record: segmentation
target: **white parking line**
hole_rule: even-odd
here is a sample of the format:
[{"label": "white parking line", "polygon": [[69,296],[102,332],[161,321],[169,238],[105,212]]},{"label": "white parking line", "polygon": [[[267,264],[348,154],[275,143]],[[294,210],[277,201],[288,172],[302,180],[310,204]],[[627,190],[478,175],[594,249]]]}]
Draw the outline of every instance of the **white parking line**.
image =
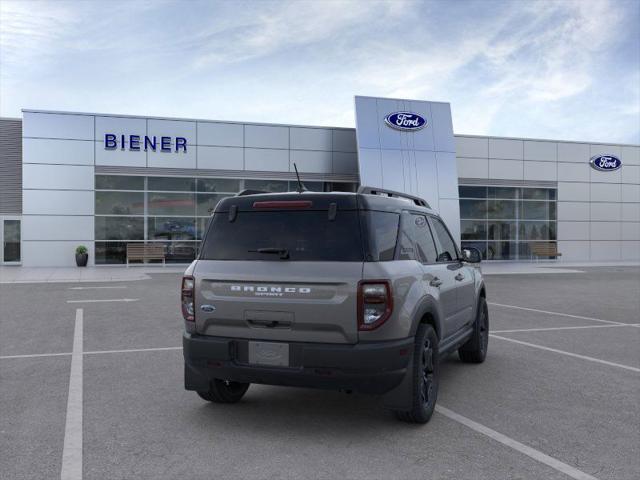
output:
[{"label": "white parking line", "polygon": [[118,353],[145,352],[150,351],[160,351],[177,350],[181,350],[182,346],[178,347],[162,347],[152,348],[134,349],[112,350],[94,351],[90,351],[84,352],[84,355],[107,354]]},{"label": "white parking line", "polygon": [[71,352],[66,352],[64,353],[56,353],[34,354],[12,355],[10,355],[0,356],[0,360],[12,359],[23,358],[31,358],[44,357],[63,356],[67,356],[71,355]]},{"label": "white parking line", "polygon": [[581,319],[594,321],[603,323],[619,325],[626,325],[625,323],[612,321],[590,317],[569,314],[565,313],[549,311],[519,306],[502,304],[493,302],[488,302],[487,301],[488,305],[516,309],[559,316],[563,316],[571,318]]},{"label": "white parking line", "polygon": [[438,413],[496,441],[529,457],[536,461],[546,465],[574,479],[581,480],[597,480],[596,478],[586,473],[541,452],[533,448],[523,444],[509,437],[439,405],[436,405],[435,409]]},{"label": "white parking line", "polygon": [[588,329],[610,328],[623,327],[636,327],[640,326],[640,324],[619,324],[611,325],[608,324],[604,325],[597,325],[579,326],[557,327],[540,328],[522,329],[500,330],[491,330],[492,333],[508,333],[531,332],[541,332],[546,331],[565,330]]},{"label": "white parking line", "polygon": [[490,334],[490,337],[507,341],[543,350],[561,354],[568,356],[602,364],[640,373],[640,368],[630,366],[607,361],[595,358],[577,354],[540,345],[500,336],[494,334]]},{"label": "white parking line", "polygon": [[76,312],[73,346],[66,417],[61,474],[61,480],[82,480],[83,452],[83,337],[83,310],[79,308]]},{"label": "white parking line", "polygon": [[97,286],[77,287],[69,287],[70,290],[79,290],[98,289],[124,289],[129,287],[125,285],[121,285],[123,286]]},{"label": "white parking line", "polygon": [[71,304],[80,303],[91,303],[114,302],[134,302],[140,300],[136,298],[136,299],[123,298],[121,299],[98,299],[76,300],[67,300],[67,303]]},{"label": "white parking line", "polygon": [[[79,352],[83,355],[110,354],[115,353],[147,352],[150,351],[158,351],[181,350],[183,346],[177,346],[175,347],[158,347],[135,349],[108,350],[88,351]],[[72,352],[66,352],[62,353],[54,353],[36,354],[14,355],[0,356],[0,360],[24,358],[50,357],[59,356],[67,356],[72,355]]]}]

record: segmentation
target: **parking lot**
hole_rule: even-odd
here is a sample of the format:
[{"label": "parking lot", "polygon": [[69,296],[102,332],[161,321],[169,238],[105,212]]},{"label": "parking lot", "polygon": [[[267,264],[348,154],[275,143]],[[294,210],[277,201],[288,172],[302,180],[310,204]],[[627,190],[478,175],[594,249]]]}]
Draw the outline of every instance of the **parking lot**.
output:
[{"label": "parking lot", "polygon": [[462,364],[454,355],[444,361],[437,412],[427,426],[406,425],[382,408],[378,398],[315,390],[253,385],[241,403],[234,405],[211,405],[183,389],[181,339],[182,321],[178,307],[179,274],[155,273],[152,279],[131,282],[11,284],[0,285],[0,477],[8,479],[47,479],[64,478],[107,479],[345,478],[370,479],[561,479],[565,478],[632,479],[640,477],[640,270],[636,267],[587,267],[576,273],[486,276],[492,333],[487,361],[479,365]]}]

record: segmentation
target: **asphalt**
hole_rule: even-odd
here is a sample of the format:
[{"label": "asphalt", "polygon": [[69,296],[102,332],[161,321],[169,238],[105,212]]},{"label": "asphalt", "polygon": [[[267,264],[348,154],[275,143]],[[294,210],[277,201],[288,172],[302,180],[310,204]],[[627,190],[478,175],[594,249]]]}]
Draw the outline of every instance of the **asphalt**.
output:
[{"label": "asphalt", "polygon": [[[108,283],[111,288],[87,283],[0,284],[0,357],[0,376],[0,470],[3,479],[60,479],[71,360],[69,355],[18,358],[14,355],[56,354],[72,352],[76,308],[84,309],[84,352],[97,352],[83,355],[83,479],[227,479],[334,478],[357,479],[564,479],[570,476],[438,412],[427,426],[401,424],[372,397],[314,390],[252,385],[242,402],[228,406],[210,404],[183,389],[180,316],[177,299],[180,276],[164,272],[146,280]],[[462,364],[454,355],[442,362],[439,405],[598,479],[636,479],[640,470],[640,327],[631,325],[640,323],[640,270],[636,267],[579,267],[579,273],[486,276],[492,331],[588,326],[594,328],[496,333],[502,337],[556,350],[549,351],[492,336],[487,361],[479,365]],[[81,300],[123,299],[136,301],[66,303]],[[167,347],[174,349],[142,351],[120,351]]]}]

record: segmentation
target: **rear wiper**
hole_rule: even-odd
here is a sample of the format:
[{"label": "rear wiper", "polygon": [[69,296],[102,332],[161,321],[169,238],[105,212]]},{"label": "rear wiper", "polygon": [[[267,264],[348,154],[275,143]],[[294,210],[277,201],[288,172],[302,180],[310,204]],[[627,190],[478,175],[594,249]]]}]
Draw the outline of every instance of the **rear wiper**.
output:
[{"label": "rear wiper", "polygon": [[268,247],[264,248],[260,248],[252,250],[248,250],[248,252],[255,253],[275,254],[279,254],[281,259],[288,259],[290,258],[288,250],[283,248],[273,247]]}]

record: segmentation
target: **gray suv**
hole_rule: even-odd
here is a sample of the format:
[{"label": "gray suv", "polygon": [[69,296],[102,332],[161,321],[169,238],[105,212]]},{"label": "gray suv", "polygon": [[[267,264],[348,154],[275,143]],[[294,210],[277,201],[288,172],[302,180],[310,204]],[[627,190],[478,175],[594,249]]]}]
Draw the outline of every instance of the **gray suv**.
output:
[{"label": "gray suv", "polygon": [[251,383],[321,388],[383,395],[384,404],[407,422],[426,423],[431,417],[437,400],[440,358],[456,350],[463,362],[479,363],[485,360],[488,342],[488,314],[485,288],[478,264],[481,255],[475,248],[460,251],[443,221],[422,199],[384,190],[363,187],[357,193],[319,192],[270,193],[246,191],[218,203],[205,235],[199,257],[188,268],[182,281],[181,300],[185,329],[183,340],[185,367],[185,388],[212,402],[233,403],[241,399]]}]

